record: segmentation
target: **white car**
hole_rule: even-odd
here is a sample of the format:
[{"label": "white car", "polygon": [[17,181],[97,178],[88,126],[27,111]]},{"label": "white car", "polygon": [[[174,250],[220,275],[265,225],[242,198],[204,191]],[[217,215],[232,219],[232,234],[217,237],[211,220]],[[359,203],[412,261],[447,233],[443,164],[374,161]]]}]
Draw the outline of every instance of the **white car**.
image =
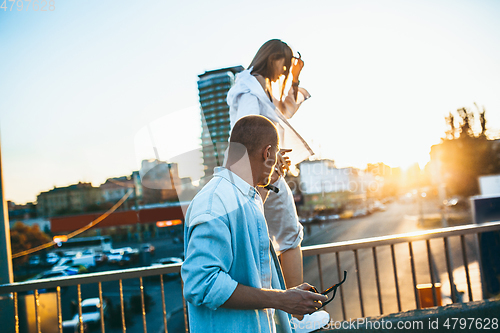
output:
[{"label": "white car", "polygon": [[[167,265],[172,264],[176,264],[183,263],[183,261],[181,258],[175,257],[166,257],[168,258],[163,258],[156,261],[151,264],[153,266]],[[173,278],[180,277],[179,273],[168,273],[164,275],[169,278]]]},{"label": "white car", "polygon": [[[100,307],[101,307],[99,298],[89,298],[82,301],[81,305],[82,311],[82,322],[90,328],[94,328],[100,326],[101,316]],[[76,327],[79,322],[79,315],[75,314],[71,320],[63,322],[63,327]],[[107,304],[104,300],[103,305],[103,312],[106,316],[107,308]]]},{"label": "white car", "polygon": [[47,263],[51,265],[53,265],[57,263],[60,259],[60,258],[57,254],[53,253],[47,253],[46,260]]}]

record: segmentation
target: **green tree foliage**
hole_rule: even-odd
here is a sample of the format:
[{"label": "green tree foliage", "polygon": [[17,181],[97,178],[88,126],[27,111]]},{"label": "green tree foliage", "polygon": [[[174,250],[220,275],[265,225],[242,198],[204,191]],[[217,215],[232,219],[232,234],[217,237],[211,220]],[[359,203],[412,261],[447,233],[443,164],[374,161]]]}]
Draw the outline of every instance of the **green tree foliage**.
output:
[{"label": "green tree foliage", "polygon": [[446,184],[449,195],[460,195],[467,196],[479,194],[478,176],[500,173],[499,143],[494,140],[489,140],[486,134],[486,112],[484,108],[476,114],[469,109],[465,108],[457,109],[457,114],[450,113],[445,119],[448,126],[445,137],[439,145],[433,146],[431,155],[438,156],[441,164],[441,176]]},{"label": "green tree foliage", "polygon": [[[18,253],[22,251],[28,250],[37,246],[50,242],[51,240],[46,234],[42,232],[37,224],[30,227],[21,222],[16,222],[14,226],[10,231],[11,245],[11,249],[13,254]],[[27,261],[28,256],[24,256],[13,260],[15,266],[19,265]]]}]

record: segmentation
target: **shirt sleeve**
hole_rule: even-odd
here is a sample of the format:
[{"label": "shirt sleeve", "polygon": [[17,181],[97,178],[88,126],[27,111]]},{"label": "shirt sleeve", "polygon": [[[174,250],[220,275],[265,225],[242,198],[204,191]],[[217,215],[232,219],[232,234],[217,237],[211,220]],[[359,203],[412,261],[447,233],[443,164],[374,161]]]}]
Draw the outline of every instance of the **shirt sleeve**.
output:
[{"label": "shirt sleeve", "polygon": [[260,109],[259,102],[257,97],[249,93],[243,93],[239,98],[237,112],[237,120],[245,116],[250,115],[259,115],[261,114]]},{"label": "shirt sleeve", "polygon": [[184,283],[184,296],[187,301],[196,306],[204,305],[210,309],[215,310],[225,303],[230,297],[236,288],[238,283],[228,275],[233,259],[231,241],[231,235],[227,226],[221,218],[216,218],[208,214],[203,214],[193,219],[187,232],[187,243],[186,258],[182,266],[181,272]]}]

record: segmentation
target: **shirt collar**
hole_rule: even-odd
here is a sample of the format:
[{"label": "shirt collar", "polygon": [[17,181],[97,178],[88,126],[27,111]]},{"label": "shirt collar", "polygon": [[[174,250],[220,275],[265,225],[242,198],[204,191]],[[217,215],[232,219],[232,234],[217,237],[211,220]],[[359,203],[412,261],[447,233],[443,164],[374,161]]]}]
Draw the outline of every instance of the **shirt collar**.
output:
[{"label": "shirt collar", "polygon": [[241,191],[243,195],[249,196],[253,198],[258,194],[257,190],[237,175],[228,169],[223,167],[214,167],[214,177],[220,177],[225,179],[235,186]]},{"label": "shirt collar", "polygon": [[272,101],[271,101],[259,82],[256,77],[251,74],[253,67],[248,68],[250,69],[243,71],[238,74],[238,78],[242,81],[243,85],[245,85],[251,90],[252,94],[259,98],[261,101],[270,106],[274,109],[275,107]]}]

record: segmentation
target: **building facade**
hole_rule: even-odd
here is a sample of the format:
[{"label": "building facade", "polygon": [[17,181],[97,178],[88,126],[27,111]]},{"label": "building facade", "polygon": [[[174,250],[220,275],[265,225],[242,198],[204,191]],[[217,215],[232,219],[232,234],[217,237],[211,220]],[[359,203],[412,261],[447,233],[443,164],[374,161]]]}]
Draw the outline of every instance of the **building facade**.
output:
[{"label": "building facade", "polygon": [[101,191],[98,187],[93,187],[91,183],[85,183],[79,182],[78,184],[74,184],[66,187],[55,187],[51,190],[45,192],[41,192],[37,197],[37,213],[39,217],[49,217],[59,215],[82,213],[92,209],[95,205],[99,205],[102,201]]},{"label": "building facade", "polygon": [[142,188],[142,202],[148,204],[152,203],[171,202],[178,201],[179,192],[181,189],[181,181],[179,177],[178,164],[176,163],[171,163],[155,160],[143,160],[139,171]]},{"label": "building facade", "polygon": [[[105,181],[100,187],[102,194],[102,198],[104,202],[108,202],[115,203],[119,201],[127,192],[131,188],[133,189],[135,185],[134,180],[130,177],[123,176],[123,177],[110,178]],[[135,191],[128,197],[131,199],[135,197]]]},{"label": "building facade", "polygon": [[240,72],[244,69],[241,65],[235,67],[225,68],[205,72],[199,76],[198,86],[201,109],[202,127],[202,151],[204,163],[204,176],[207,178],[212,176],[214,167],[222,165],[224,157],[224,152],[227,148],[230,130],[229,107],[226,101],[227,93],[234,83],[236,74]]},{"label": "building facade", "polygon": [[300,190],[304,198],[304,205],[303,209],[311,212],[320,210],[331,209],[339,211],[346,209],[354,210],[368,205],[369,193],[378,190],[378,185],[373,174],[364,172],[358,169],[352,167],[344,168],[337,168],[332,160],[323,160],[305,161],[300,164]]}]

